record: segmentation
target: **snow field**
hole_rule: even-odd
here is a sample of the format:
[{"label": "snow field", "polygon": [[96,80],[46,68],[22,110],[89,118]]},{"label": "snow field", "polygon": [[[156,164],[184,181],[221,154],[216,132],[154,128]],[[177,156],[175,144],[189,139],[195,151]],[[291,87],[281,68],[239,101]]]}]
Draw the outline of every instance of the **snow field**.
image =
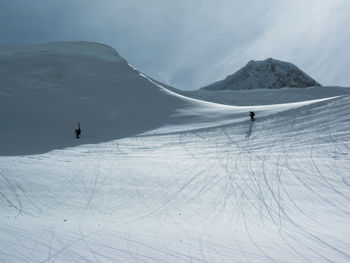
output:
[{"label": "snow field", "polygon": [[257,116],[257,122],[249,122],[248,117],[236,120],[223,120],[214,127],[204,127],[206,122],[190,123],[179,123],[175,116],[168,126],[140,135],[103,143],[83,145],[36,155],[0,156],[0,261],[7,262],[350,262],[350,218],[349,214],[350,196],[350,169],[349,95],[313,103],[276,109],[272,106],[265,106]]}]

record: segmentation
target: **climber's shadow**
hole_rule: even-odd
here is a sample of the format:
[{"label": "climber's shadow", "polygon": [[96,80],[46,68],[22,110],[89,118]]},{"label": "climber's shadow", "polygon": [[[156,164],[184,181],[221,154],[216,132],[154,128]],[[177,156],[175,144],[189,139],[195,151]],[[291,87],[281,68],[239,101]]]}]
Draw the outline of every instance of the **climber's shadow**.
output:
[{"label": "climber's shadow", "polygon": [[251,135],[253,131],[253,127],[254,123],[255,122],[251,121],[249,123],[249,128],[246,134],[246,138],[249,138]]}]

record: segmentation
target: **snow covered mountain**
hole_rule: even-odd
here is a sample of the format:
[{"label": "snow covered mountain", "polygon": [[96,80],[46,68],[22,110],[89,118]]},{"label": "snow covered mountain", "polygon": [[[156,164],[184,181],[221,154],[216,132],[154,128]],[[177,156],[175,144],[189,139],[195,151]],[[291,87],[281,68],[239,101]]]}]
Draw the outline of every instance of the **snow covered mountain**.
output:
[{"label": "snow covered mountain", "polygon": [[294,65],[290,63],[269,58],[263,61],[250,61],[247,65],[225,79],[214,83],[208,86],[192,91],[177,91],[182,95],[201,100],[229,105],[243,106],[256,105],[268,105],[272,103],[287,103],[318,99],[345,94],[349,92],[348,88],[329,86],[323,86],[310,77]]},{"label": "snow covered mountain", "polygon": [[[111,48],[101,44],[82,42],[62,42],[42,45],[0,48],[0,262],[12,263],[51,262],[97,262],[101,263],[124,262],[230,262],[350,262],[350,176],[350,88],[326,87],[246,90],[202,91],[212,94],[226,93],[247,106],[230,106],[206,102],[183,96],[163,88],[162,84],[149,78],[133,68]],[[82,125],[82,137],[78,140],[73,137],[78,120]],[[256,122],[249,121],[248,110],[255,110]]]},{"label": "snow covered mountain", "polygon": [[256,61],[252,60],[245,66],[233,74],[222,80],[202,88],[206,90],[230,90],[265,89],[279,89],[285,87],[289,87],[304,88],[314,86],[319,86],[321,85],[297,67],[291,63],[286,62],[270,58],[267,59],[262,61]]}]

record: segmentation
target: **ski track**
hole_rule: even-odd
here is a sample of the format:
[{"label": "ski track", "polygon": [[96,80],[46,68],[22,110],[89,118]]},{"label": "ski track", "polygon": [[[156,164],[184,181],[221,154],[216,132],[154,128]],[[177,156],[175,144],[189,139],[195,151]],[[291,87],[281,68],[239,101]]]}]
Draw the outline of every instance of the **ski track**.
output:
[{"label": "ski track", "polygon": [[247,121],[224,126],[172,134],[133,137],[111,142],[65,149],[35,156],[0,157],[0,207],[1,211],[0,242],[0,262],[197,262],[350,262],[349,216],[350,192],[350,178],[348,172],[350,167],[349,96],[321,102],[267,116],[253,123]]}]

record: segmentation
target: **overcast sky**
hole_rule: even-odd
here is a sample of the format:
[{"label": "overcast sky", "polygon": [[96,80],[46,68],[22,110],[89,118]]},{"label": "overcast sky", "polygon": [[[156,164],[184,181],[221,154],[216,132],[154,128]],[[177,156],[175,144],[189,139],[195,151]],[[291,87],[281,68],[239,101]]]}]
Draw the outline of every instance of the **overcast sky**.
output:
[{"label": "overcast sky", "polygon": [[158,80],[181,89],[195,89],[221,79],[234,72],[251,60],[260,60],[271,57],[293,63],[323,85],[350,86],[350,0],[200,0],[39,0],[0,0],[0,45],[11,45],[47,42],[61,40],[84,40],[104,43],[113,47],[130,63],[141,71]]}]

